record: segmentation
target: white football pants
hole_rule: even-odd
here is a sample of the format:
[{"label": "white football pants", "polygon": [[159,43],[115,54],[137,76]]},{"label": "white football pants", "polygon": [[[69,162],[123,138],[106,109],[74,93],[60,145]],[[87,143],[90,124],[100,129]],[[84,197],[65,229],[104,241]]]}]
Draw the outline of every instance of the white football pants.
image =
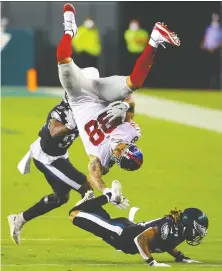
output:
[{"label": "white football pants", "polygon": [[99,98],[108,102],[112,102],[122,100],[129,96],[133,92],[128,86],[126,80],[126,76],[112,76],[103,78],[99,78],[99,73],[97,69],[92,67],[84,69],[80,69],[73,61],[71,63],[58,65],[59,74],[59,78],[62,86],[68,94],[70,101],[74,101],[76,97],[77,98],[81,96],[96,96]]}]

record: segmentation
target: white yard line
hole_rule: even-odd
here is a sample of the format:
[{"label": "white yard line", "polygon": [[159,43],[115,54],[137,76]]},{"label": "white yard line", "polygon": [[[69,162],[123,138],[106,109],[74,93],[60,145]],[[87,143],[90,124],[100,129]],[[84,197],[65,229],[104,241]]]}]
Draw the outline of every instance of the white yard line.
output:
[{"label": "white yard line", "polygon": [[206,107],[202,107],[197,105],[189,104],[177,101],[170,100],[163,98],[158,98],[153,96],[149,96],[140,94],[135,94],[136,108],[136,113],[146,115],[150,117],[161,119],[199,128],[214,131],[222,134],[222,110],[216,109],[211,109]]},{"label": "white yard line", "polygon": [[[54,242],[59,241],[74,241],[72,242],[77,241],[82,241],[83,239],[83,238],[75,238],[71,239],[67,237],[68,238],[21,238],[21,241],[35,241],[39,242],[56,241]],[[84,241],[91,241],[95,242],[100,241],[100,239],[96,239],[92,237],[93,238],[85,238],[84,237]],[[11,241],[11,240],[10,236],[9,238],[4,238],[0,239],[2,241]]]},{"label": "white yard line", "polygon": [[[5,267],[20,267],[24,266],[28,267],[35,266],[35,267],[40,266],[38,267],[47,266],[70,266],[68,267],[77,266],[98,266],[96,267],[103,266],[115,266],[119,267],[130,266],[130,267],[135,266],[146,266],[148,265],[143,263],[139,264],[129,263],[128,264],[122,263],[100,263],[102,264],[96,263],[87,264],[81,263],[76,263],[58,264],[50,264],[44,263],[42,264],[20,264],[22,265],[16,264],[3,264],[0,266]],[[189,266],[208,267],[222,267],[222,264],[189,264]],[[172,267],[173,266],[185,267],[185,264],[176,264],[172,263]],[[169,264],[171,264],[170,262]]]},{"label": "white yard line", "polygon": [[[142,94],[136,93],[134,95],[136,103],[136,113],[146,115],[153,118],[156,118],[174,122],[190,126],[208,130],[220,133],[222,133],[222,110],[217,109],[213,109],[192,104],[190,104],[179,101],[170,100],[165,98],[161,98],[154,96],[150,96]],[[46,88],[43,92],[56,96],[62,97],[64,94],[63,88]]]}]

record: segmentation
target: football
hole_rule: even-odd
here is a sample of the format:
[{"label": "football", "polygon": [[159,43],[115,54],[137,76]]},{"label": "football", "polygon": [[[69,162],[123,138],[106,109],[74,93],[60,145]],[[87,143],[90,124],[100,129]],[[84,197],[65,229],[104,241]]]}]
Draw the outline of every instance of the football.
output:
[{"label": "football", "polygon": [[111,121],[110,125],[112,126],[110,127],[116,127],[120,125],[122,122],[123,124],[122,119],[123,118],[119,117],[115,119],[116,120]]}]

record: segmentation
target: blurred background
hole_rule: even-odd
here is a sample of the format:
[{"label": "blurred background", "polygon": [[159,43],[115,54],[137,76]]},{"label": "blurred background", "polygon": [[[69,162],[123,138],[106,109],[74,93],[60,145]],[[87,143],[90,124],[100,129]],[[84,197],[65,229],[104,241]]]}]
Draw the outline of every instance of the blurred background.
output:
[{"label": "blurred background", "polygon": [[[99,69],[101,76],[107,76],[117,74],[129,74],[132,69],[138,55],[142,52],[156,21],[164,22],[180,36],[182,43],[179,49],[168,48],[167,51],[160,48],[150,75],[144,86],[149,87],[203,89],[221,89],[220,49],[222,42],[221,26],[219,22],[220,8],[220,2],[211,1],[207,2],[140,2],[73,2],[77,11],[77,23],[79,27],[79,33],[73,44],[73,53],[77,62],[81,67],[94,66]],[[2,86],[26,85],[27,77],[27,70],[32,69],[37,70],[38,86],[59,86],[55,54],[57,45],[63,33],[63,20],[62,13],[64,2],[14,2],[1,2],[1,28]]]}]

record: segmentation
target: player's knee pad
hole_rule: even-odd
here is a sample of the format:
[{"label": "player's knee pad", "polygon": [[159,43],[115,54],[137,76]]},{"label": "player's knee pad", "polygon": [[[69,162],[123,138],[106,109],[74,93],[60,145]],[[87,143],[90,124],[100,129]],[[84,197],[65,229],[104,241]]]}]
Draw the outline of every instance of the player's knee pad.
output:
[{"label": "player's knee pad", "polygon": [[66,203],[67,201],[68,203],[69,198],[69,194],[59,195],[55,194],[51,194],[44,197],[44,202],[47,204],[52,204],[56,206],[57,207],[61,206],[61,205]]}]

